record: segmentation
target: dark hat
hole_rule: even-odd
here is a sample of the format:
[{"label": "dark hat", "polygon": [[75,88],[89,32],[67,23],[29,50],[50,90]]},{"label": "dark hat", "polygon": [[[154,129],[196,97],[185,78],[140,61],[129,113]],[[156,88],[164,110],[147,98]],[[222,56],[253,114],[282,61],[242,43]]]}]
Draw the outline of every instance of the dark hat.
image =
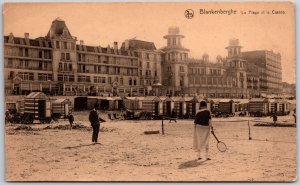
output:
[{"label": "dark hat", "polygon": [[203,107],[207,107],[207,103],[205,101],[201,101],[200,104],[200,108]]}]

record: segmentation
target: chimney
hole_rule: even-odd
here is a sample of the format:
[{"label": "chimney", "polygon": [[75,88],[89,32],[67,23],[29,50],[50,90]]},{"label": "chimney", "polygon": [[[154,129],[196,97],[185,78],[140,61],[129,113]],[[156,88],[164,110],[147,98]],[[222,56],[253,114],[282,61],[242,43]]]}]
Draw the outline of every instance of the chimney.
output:
[{"label": "chimney", "polygon": [[129,40],[125,40],[125,50],[128,50],[129,48]]},{"label": "chimney", "polygon": [[25,41],[26,45],[30,45],[29,40],[29,33],[24,33]]},{"label": "chimney", "polygon": [[80,40],[80,45],[84,45],[84,41],[82,40]]},{"label": "chimney", "polygon": [[29,33],[24,33],[24,35],[25,39],[29,39]]},{"label": "chimney", "polygon": [[117,50],[118,48],[118,42],[114,42],[114,50]]}]

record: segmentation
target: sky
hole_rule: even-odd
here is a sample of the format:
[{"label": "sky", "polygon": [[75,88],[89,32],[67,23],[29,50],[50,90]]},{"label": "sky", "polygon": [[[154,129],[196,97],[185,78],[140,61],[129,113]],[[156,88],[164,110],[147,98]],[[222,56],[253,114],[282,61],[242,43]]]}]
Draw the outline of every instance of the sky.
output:
[{"label": "sky", "polygon": [[[162,3],[128,3],[6,3],[3,8],[4,24],[4,36],[12,32],[16,37],[24,37],[24,33],[28,32],[31,38],[36,38],[47,34],[53,20],[59,17],[65,21],[72,35],[77,37],[78,41],[82,40],[88,45],[113,46],[113,42],[116,41],[120,44],[126,39],[136,38],[136,39],[154,42],[158,49],[166,45],[166,40],[162,37],[167,34],[169,27],[177,26],[185,37],[182,41],[184,47],[190,49],[189,57],[194,58],[200,58],[205,52],[209,55],[210,61],[214,62],[217,55],[228,56],[225,47],[228,46],[229,40],[235,38],[239,39],[242,51],[261,50],[272,50],[276,53],[280,53],[282,58],[283,81],[291,83],[295,83],[295,31],[294,8],[292,3],[275,3],[244,3],[206,3],[202,2],[196,3],[172,3],[168,2]],[[200,9],[212,10],[237,10],[236,14],[229,15],[225,14],[218,15],[206,14],[200,14]],[[194,12],[194,17],[188,20],[184,15],[185,9],[192,9]],[[284,14],[272,14],[272,10],[279,11],[284,11]],[[259,12],[259,14],[249,14],[249,11],[255,12]],[[271,14],[266,14],[268,10]],[[263,10],[265,14],[261,14]]]}]

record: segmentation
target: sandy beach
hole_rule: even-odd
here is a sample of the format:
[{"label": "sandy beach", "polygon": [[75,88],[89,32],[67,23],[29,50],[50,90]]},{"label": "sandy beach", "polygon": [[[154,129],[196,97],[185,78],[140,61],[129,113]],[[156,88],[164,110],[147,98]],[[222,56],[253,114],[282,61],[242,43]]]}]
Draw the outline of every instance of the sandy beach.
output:
[{"label": "sandy beach", "polygon": [[[165,135],[161,134],[161,120],[144,121],[128,120],[108,121],[101,124],[100,144],[91,144],[91,129],[70,129],[65,130],[57,129],[44,129],[48,124],[31,124],[32,131],[20,130],[14,130],[21,125],[11,124],[6,126],[5,144],[6,156],[6,181],[13,181],[276,181],[287,182],[296,180],[296,127],[261,127],[253,126],[254,122],[250,122],[252,140],[248,140],[248,121],[231,122],[240,119],[246,120],[255,118],[236,118],[213,118],[214,131],[221,141],[225,142],[228,148],[226,152],[222,153],[217,150],[215,138],[210,137],[210,152],[212,160],[208,161],[204,160],[196,161],[196,153],[192,150],[193,120],[179,120],[175,123],[164,120]],[[75,114],[75,123],[84,125],[88,128],[87,112]],[[69,124],[65,119],[55,123],[50,123],[51,127]],[[278,117],[282,122],[293,122],[292,116]],[[160,134],[145,135],[143,131],[154,131],[159,130]],[[270,122],[271,118],[261,118],[261,120]]]}]

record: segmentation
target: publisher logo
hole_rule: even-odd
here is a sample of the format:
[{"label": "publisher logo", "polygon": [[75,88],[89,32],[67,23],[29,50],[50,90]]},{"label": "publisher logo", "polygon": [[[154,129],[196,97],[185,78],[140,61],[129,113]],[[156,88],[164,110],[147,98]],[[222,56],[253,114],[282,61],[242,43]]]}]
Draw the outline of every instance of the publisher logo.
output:
[{"label": "publisher logo", "polygon": [[187,19],[192,19],[194,16],[194,11],[192,9],[189,9],[185,10],[184,14]]}]

